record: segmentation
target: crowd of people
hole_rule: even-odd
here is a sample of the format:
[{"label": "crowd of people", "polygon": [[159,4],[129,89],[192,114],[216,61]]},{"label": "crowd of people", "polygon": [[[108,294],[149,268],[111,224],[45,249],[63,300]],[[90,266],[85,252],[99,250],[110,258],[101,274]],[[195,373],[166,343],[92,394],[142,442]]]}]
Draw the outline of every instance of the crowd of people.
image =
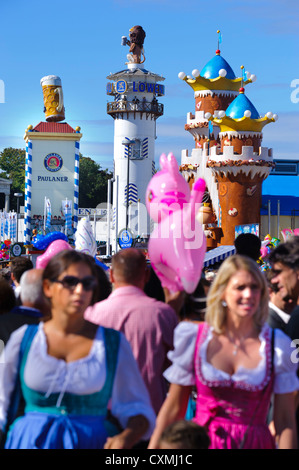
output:
[{"label": "crowd of people", "polygon": [[36,269],[27,257],[14,258],[0,278],[0,337],[2,348],[0,359],[0,433],[2,447],[12,449],[293,449],[298,447],[299,413],[299,376],[297,347],[299,323],[299,236],[279,244],[269,255],[270,270],[263,272],[256,261],[260,246],[256,239],[246,240],[241,237],[236,244],[237,253],[224,260],[211,278],[203,274],[194,293],[172,292],[164,289],[141,249],[127,248],[113,255],[110,269],[106,272],[88,255],[74,250],[64,250],[52,257],[44,269]]}]

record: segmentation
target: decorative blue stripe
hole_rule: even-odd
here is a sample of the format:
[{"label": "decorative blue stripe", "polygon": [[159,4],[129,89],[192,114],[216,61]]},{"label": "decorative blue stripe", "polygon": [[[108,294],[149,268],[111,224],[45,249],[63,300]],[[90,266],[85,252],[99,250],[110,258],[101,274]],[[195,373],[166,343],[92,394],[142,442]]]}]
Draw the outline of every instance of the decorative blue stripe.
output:
[{"label": "decorative blue stripe", "polygon": [[112,225],[112,229],[116,228],[115,227],[116,221],[116,209],[114,206],[113,210]]},{"label": "decorative blue stripe", "polygon": [[125,150],[124,155],[125,158],[128,158],[128,154],[130,159],[132,155],[132,151],[131,147],[125,146]]},{"label": "decorative blue stripe", "polygon": [[73,215],[74,222],[73,225],[73,232],[75,233],[77,229],[78,222],[78,218],[79,196],[79,151],[80,145],[79,141],[75,141],[75,158],[74,179],[74,197],[73,208],[74,206]]},{"label": "decorative blue stripe", "polygon": [[[136,185],[132,183],[130,183],[129,186],[129,196],[128,201],[131,202],[138,202],[138,189]],[[124,194],[125,204],[127,203],[127,185],[125,188]]]},{"label": "decorative blue stripe", "polygon": [[26,214],[24,230],[24,234],[25,244],[29,244],[31,240],[31,188],[32,184],[31,180],[32,172],[32,142],[28,140],[26,147],[25,171],[25,214]]},{"label": "decorative blue stripe", "polygon": [[142,147],[142,154],[143,158],[147,158],[148,156],[148,138],[146,138],[143,140]]},{"label": "decorative blue stripe", "polygon": [[[128,155],[130,159],[132,156],[132,146],[130,145],[125,145],[124,148],[124,157],[127,158],[128,158]],[[131,140],[127,137],[124,138],[129,141]]]}]

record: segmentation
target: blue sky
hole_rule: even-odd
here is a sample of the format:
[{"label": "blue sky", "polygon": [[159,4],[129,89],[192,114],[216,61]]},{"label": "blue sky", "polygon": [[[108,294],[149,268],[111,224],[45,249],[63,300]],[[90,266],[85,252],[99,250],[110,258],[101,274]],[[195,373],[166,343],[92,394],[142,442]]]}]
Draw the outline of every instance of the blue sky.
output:
[{"label": "blue sky", "polygon": [[273,148],[275,158],[298,158],[299,102],[299,5],[297,0],[253,0],[249,1],[222,0],[206,1],[152,0],[148,2],[111,0],[107,2],[96,0],[52,0],[48,2],[15,0],[7,3],[1,0],[0,9],[1,24],[0,31],[0,78],[5,84],[5,102],[0,104],[0,151],[6,147],[26,148],[23,138],[25,130],[29,124],[35,125],[44,120],[42,90],[39,82],[43,76],[53,74],[61,76],[66,112],[66,121],[73,127],[80,126],[83,134],[81,141],[81,152],[95,160],[105,169],[113,169],[113,119],[105,113],[108,99],[106,93],[107,75],[124,69],[128,47],[121,47],[121,36],[128,36],[130,27],[139,24],[146,30],[145,49],[145,68],[164,77],[165,96],[159,99],[164,105],[164,116],[157,120],[156,163],[161,153],[173,152],[180,163],[181,149],[192,149],[194,145],[192,136],[184,129],[188,112],[194,112],[194,99],[192,89],[178,78],[178,72],[183,71],[189,76],[195,68],[201,70],[214,55],[217,48],[217,29],[221,30],[222,37],[221,54],[229,63],[238,77],[241,73],[241,65],[257,76],[257,82],[246,86],[246,94],[261,114],[271,111],[279,116],[278,121],[265,127],[263,145]]}]

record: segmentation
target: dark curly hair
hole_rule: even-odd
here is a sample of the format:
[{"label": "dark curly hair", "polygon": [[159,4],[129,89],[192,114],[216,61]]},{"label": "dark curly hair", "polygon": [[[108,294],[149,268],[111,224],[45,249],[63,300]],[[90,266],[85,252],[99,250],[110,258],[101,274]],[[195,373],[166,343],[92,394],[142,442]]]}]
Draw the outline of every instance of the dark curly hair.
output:
[{"label": "dark curly hair", "polygon": [[293,237],[285,242],[278,245],[269,255],[268,260],[271,266],[278,262],[283,264],[295,270],[299,270],[299,237]]},{"label": "dark curly hair", "polygon": [[0,279],[0,315],[4,313],[10,312],[15,306],[16,304],[16,299],[13,288],[12,288],[6,280],[2,279]]},{"label": "dark curly hair", "polygon": [[164,441],[170,444],[175,444],[178,449],[208,449],[210,444],[210,439],[204,427],[200,426],[192,421],[182,419],[175,422],[166,427],[161,436],[160,441]]}]

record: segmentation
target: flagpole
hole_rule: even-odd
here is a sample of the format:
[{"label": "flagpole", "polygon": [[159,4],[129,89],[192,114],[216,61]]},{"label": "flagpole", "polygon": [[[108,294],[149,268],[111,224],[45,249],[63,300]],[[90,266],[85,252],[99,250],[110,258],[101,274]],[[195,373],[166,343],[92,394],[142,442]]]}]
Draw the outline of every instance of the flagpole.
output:
[{"label": "flagpole", "polygon": [[241,65],[240,67],[242,71],[241,88],[242,87],[244,87],[244,83],[245,79],[244,74],[245,70],[244,69],[244,65]]},{"label": "flagpole", "polygon": [[44,234],[46,231],[46,199],[47,199],[45,195],[44,204]]},{"label": "flagpole", "polygon": [[218,47],[218,51],[220,46],[220,45],[222,41],[222,36],[220,30],[217,30],[218,36],[218,41],[217,43]]},{"label": "flagpole", "polygon": [[65,204],[65,221],[64,232],[66,236],[67,234],[67,199],[66,197]]},{"label": "flagpole", "polygon": [[65,235],[67,235],[68,226],[69,210],[69,203],[67,197],[66,199],[66,203],[65,210],[66,208],[65,221]]}]

